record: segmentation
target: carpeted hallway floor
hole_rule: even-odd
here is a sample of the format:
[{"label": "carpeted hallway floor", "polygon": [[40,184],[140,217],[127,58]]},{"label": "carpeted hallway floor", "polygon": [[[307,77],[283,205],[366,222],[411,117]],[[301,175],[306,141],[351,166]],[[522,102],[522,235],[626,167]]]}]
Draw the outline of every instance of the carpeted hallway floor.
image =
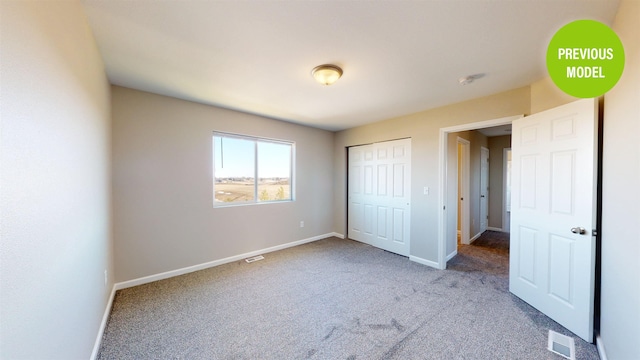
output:
[{"label": "carpeted hallway floor", "polygon": [[477,271],[506,277],[508,282],[509,258],[509,234],[495,231],[486,231],[470,245],[458,245],[458,254],[448,262],[447,270],[466,271]]},{"label": "carpeted hallway floor", "polygon": [[[488,240],[480,238],[472,245],[462,246],[457,257],[451,260],[448,270],[440,271],[410,261],[406,258],[354,241],[330,238],[265,255],[265,260],[249,264],[241,261],[117,292],[99,355],[99,359],[563,359],[546,350],[548,328],[570,336],[567,331],[508,292],[508,261],[499,246],[483,247]],[[598,359],[596,347],[576,338],[577,359]]]}]

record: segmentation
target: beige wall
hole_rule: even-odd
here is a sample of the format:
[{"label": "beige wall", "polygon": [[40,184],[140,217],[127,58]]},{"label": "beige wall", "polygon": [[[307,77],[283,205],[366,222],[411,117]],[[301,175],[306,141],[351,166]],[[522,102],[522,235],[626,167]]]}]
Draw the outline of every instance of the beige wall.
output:
[{"label": "beige wall", "polygon": [[[332,233],[333,184],[331,175],[333,160],[333,133],[265,118],[120,87],[112,87],[114,188],[114,225],[116,280],[120,282],[182,268],[325,234]],[[297,201],[291,202],[212,208],[212,134],[213,130],[294,141],[296,145],[295,184]],[[298,227],[300,220],[305,222],[305,228]]]},{"label": "beige wall", "polygon": [[[524,88],[346,130],[336,134],[118,87],[113,87],[113,125],[110,129],[109,89],[100,57],[79,2],[1,1],[0,74],[2,78],[0,152],[1,203],[0,282],[0,358],[33,358],[62,359],[89,358],[113,280],[111,229],[115,231],[118,282],[154,274],[335,231],[346,235],[346,146],[411,136],[413,144],[411,254],[432,261],[437,261],[438,199],[438,130],[443,127],[520,114],[536,113],[575,100],[559,91],[548,77]],[[634,226],[640,216],[640,194],[636,183],[640,177],[640,147],[636,137],[640,130],[640,40],[637,25],[640,21],[640,1],[623,0],[613,27],[623,40],[628,60],[620,83],[605,96],[602,255],[602,317],[600,333],[609,359],[640,359],[640,348],[634,345],[640,336],[639,236]],[[228,131],[297,141],[297,202],[215,209],[211,205],[211,131]],[[116,220],[111,227],[110,189],[113,184]],[[111,154],[115,169],[112,183],[110,171]],[[431,195],[422,195],[422,187],[429,186]],[[104,269],[109,273],[108,285],[104,286]],[[305,220],[306,228],[298,228],[299,220]],[[115,133],[111,153],[110,131]]]},{"label": "beige wall", "polygon": [[612,29],[619,35],[625,49],[626,61],[624,72],[618,84],[605,95],[604,106],[603,182],[602,251],[601,324],[600,333],[608,359],[640,359],[640,347],[638,343],[640,333],[640,236],[637,227],[640,216],[640,191],[638,185],[640,177],[640,32],[638,28],[640,21],[640,2],[635,0],[622,0]]},{"label": "beige wall", "polygon": [[[439,142],[439,128],[521,114],[529,114],[530,104],[530,90],[528,86],[502,93],[430,110],[338,132],[335,136],[334,149],[334,212],[333,216],[334,230],[339,233],[346,234],[346,147],[386,140],[412,137],[412,156],[411,249],[411,255],[430,261],[437,261],[438,230]],[[427,185],[430,189],[430,195],[423,195],[423,189]]]},{"label": "beige wall", "polygon": [[511,148],[511,135],[491,137],[488,139],[490,155],[489,173],[489,185],[490,189],[489,196],[489,219],[488,226],[494,228],[501,229],[508,232],[510,230],[503,228],[502,219],[504,208],[504,149]]},{"label": "beige wall", "polygon": [[537,113],[546,110],[565,104],[578,100],[578,98],[573,97],[565,93],[554,84],[550,77],[546,77],[532,84],[531,85],[531,114]]},{"label": "beige wall", "polygon": [[0,75],[2,79],[0,152],[1,156],[0,204],[1,208],[0,276],[0,359],[85,359],[90,358],[111,289],[112,279],[105,285],[104,270],[112,274],[112,256],[110,202],[109,87],[100,57],[80,3],[75,1],[0,1],[2,40],[0,44]]}]

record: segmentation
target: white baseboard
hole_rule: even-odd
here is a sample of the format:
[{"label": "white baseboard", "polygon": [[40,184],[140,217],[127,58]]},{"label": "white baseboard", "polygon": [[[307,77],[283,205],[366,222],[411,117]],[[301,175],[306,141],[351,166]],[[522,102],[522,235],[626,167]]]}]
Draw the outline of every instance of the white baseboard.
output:
[{"label": "white baseboard", "polygon": [[470,244],[477,239],[482,235],[482,232],[479,233],[474,236],[469,240],[469,244]]},{"label": "white baseboard", "polygon": [[602,360],[606,360],[608,359],[606,355],[604,343],[603,343],[602,339],[599,334],[596,337],[596,345],[600,359]]},{"label": "white baseboard", "polygon": [[254,256],[280,250],[291,247],[331,237],[337,237],[341,239],[346,237],[342,234],[333,232],[272,247],[230,257],[184,268],[144,277],[127,281],[116,283],[113,285],[109,299],[107,303],[93,349],[90,359],[95,360],[100,349],[102,339],[112,307],[116,291],[122,289],[172,277],[216,266]]},{"label": "white baseboard", "polygon": [[457,250],[454,250],[451,254],[447,255],[446,260],[444,261],[448,261],[450,260],[457,255]]},{"label": "white baseboard", "polygon": [[228,263],[254,256],[284,249],[323,239],[330,237],[336,237],[344,239],[344,235],[334,232],[325,234],[263,249],[205,263],[162,273],[131,280],[117,283],[114,284],[108,301],[105,310],[90,359],[96,360],[101,344],[102,339],[112,307],[116,291],[122,289],[144,284],[151,282],[185,274]]},{"label": "white baseboard", "polygon": [[438,262],[436,262],[421,258],[416,256],[410,255],[409,258],[410,261],[416,262],[420,264],[432,267],[438,269],[440,269]]},{"label": "white baseboard", "polygon": [[233,256],[196,265],[148,276],[117,283],[114,285],[116,290],[123,289],[148,283],[173,277],[201,270],[240,260],[250,257],[263,254],[288,248],[319,240],[335,236],[344,238],[343,235],[333,232],[304,239],[263,249],[249,252]]},{"label": "white baseboard", "polygon": [[97,358],[100,348],[102,339],[111,310],[115,295],[116,289],[115,284],[114,284],[111,291],[103,316],[93,349],[90,359],[94,360]]},{"label": "white baseboard", "polygon": [[501,232],[506,232],[501,228],[491,227],[487,227],[487,230]]}]

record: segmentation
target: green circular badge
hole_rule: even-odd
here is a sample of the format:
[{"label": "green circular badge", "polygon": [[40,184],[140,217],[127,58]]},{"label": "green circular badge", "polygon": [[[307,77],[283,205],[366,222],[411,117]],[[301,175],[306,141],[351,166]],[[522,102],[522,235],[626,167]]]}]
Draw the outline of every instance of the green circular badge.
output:
[{"label": "green circular badge", "polygon": [[570,23],[559,29],[550,41],[547,51],[546,58],[547,69],[551,78],[556,85],[567,94],[580,98],[591,98],[600,96],[607,92],[617,83],[621,76],[624,68],[625,58],[624,48],[616,33],[605,24],[591,20],[578,20]]}]

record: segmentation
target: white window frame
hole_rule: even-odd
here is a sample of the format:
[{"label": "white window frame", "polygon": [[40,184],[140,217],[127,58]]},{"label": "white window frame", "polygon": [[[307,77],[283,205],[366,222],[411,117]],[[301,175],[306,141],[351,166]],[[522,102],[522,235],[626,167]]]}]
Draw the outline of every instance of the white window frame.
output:
[{"label": "white window frame", "polygon": [[[212,194],[213,207],[226,207],[269,204],[283,203],[287,203],[295,201],[295,161],[296,143],[292,141],[247,135],[218,131],[214,131],[211,138],[212,142]],[[215,197],[216,191],[216,176],[215,172],[216,166],[216,146],[215,137],[233,138],[250,141],[254,142],[254,197],[253,201],[232,202],[217,202]],[[259,183],[258,172],[258,142],[269,143],[282,144],[291,146],[290,157],[290,168],[289,179],[290,195],[289,199],[260,201],[258,195],[258,187]]]}]

